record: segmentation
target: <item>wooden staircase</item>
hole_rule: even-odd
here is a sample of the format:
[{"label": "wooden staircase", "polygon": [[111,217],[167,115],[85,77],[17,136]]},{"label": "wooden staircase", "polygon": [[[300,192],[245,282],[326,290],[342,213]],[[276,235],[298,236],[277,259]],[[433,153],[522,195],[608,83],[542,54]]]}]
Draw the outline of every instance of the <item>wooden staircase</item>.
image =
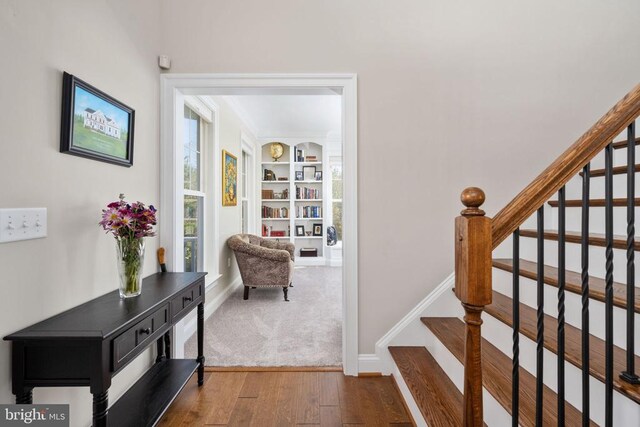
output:
[{"label": "wooden staircase", "polygon": [[[599,405],[597,417],[603,425],[640,426],[640,379],[634,366],[640,367],[640,356],[634,353],[633,325],[640,310],[640,288],[635,286],[634,252],[640,251],[640,239],[635,238],[633,211],[640,201],[635,195],[635,173],[640,171],[640,164],[635,164],[635,147],[640,141],[635,135],[635,120],[640,114],[640,89],[638,85],[494,218],[487,218],[481,208],[485,194],[478,188],[465,189],[461,198],[466,208],[456,220],[456,273],[455,294],[465,310],[464,321],[457,317],[421,317],[422,322],[437,346],[390,346],[388,350],[427,426],[469,426],[496,425],[483,414],[483,393],[487,392],[511,417],[513,426],[577,426],[596,425],[589,408]],[[497,346],[481,333],[482,311],[493,319],[491,326],[512,329],[512,351],[506,354],[504,342]],[[580,296],[582,324],[569,323],[565,318],[565,293]],[[453,356],[464,368],[464,380],[460,388],[436,359]],[[619,317],[624,316],[628,331],[625,349],[613,343],[613,307]],[[589,304],[603,306],[605,337],[589,330]],[[590,248],[604,248],[606,268],[604,277],[589,273]],[[536,347],[536,368],[527,370],[520,364],[520,340],[526,340]],[[590,231],[589,208],[605,208],[606,233],[602,234]],[[492,288],[492,270],[512,276],[513,284],[509,296]],[[627,234],[613,235],[613,208],[627,207]],[[613,280],[614,249],[626,255],[626,266],[616,267],[628,271],[626,284]],[[542,376],[545,353],[557,360],[557,377],[550,387]],[[567,247],[582,254],[582,271],[572,271],[566,267]],[[512,234],[513,258],[492,257],[492,252]],[[582,390],[566,390],[566,369],[582,374]],[[570,231],[566,226],[565,209],[581,209],[582,223]],[[582,183],[582,198],[566,200],[565,186],[573,179]],[[627,197],[613,197],[614,175],[626,175]],[[537,246],[537,259],[520,258],[520,237],[527,244]],[[591,197],[592,179],[604,179],[605,198]],[[544,209],[557,213],[557,228],[544,229]],[[626,150],[628,164],[614,167],[612,159],[614,150]],[[552,288],[558,300],[547,302],[557,306],[556,315],[550,315],[544,301]],[[590,170],[590,162],[605,150],[605,167]],[[581,394],[583,411],[566,401],[568,393]],[[545,243],[558,245],[552,261],[544,257]],[[528,295],[537,294],[537,304],[520,300],[520,289]],[[537,228],[520,228],[531,219],[537,220]],[[614,391],[618,409],[625,415],[613,415]],[[612,140],[626,129],[626,140],[612,142]],[[619,403],[621,398],[628,400],[622,410]],[[548,200],[557,192],[557,200]]]}]

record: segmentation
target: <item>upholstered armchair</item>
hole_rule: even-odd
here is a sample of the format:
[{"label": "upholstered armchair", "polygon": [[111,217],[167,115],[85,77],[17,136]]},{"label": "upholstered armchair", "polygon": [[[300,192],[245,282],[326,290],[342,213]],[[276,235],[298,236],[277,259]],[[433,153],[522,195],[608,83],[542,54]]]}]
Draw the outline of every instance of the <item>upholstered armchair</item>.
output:
[{"label": "upholstered armchair", "polygon": [[292,243],[269,240],[250,234],[237,234],[228,239],[227,244],[234,252],[244,286],[244,300],[248,300],[250,288],[267,287],[282,287],[285,301],[288,301],[288,288],[293,286],[292,281],[294,266],[294,255],[295,247]]}]

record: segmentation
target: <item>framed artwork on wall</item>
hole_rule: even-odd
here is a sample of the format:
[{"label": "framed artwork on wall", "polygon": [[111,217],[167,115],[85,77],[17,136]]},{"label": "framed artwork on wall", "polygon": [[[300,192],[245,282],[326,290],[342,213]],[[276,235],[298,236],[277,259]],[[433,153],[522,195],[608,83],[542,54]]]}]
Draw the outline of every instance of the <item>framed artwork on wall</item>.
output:
[{"label": "framed artwork on wall", "polygon": [[119,101],[91,85],[64,71],[63,76],[61,131],[60,153],[61,152],[128,167],[133,165],[133,146],[135,111]]},{"label": "framed artwork on wall", "polygon": [[222,177],[223,188],[222,201],[223,206],[237,206],[237,157],[224,150],[222,151],[222,166],[223,164],[222,172],[223,176]]}]

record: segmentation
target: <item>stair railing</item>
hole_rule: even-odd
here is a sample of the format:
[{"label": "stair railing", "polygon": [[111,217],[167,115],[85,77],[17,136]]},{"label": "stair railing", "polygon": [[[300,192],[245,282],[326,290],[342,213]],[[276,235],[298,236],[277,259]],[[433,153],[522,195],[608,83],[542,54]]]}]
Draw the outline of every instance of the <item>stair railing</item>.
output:
[{"label": "stair railing", "polygon": [[605,336],[606,358],[605,401],[605,426],[613,425],[613,217],[612,166],[613,139],[627,129],[627,212],[627,285],[627,369],[619,374],[622,380],[635,384],[640,383],[634,364],[635,268],[634,264],[635,236],[634,220],[635,196],[635,146],[638,142],[635,135],[635,119],[640,116],[640,84],[622,99],[524,189],[492,219],[486,216],[481,207],[485,200],[485,193],[475,186],[462,191],[461,200],[465,208],[455,222],[455,292],[465,311],[464,387],[463,422],[466,427],[483,427],[481,323],[483,309],[492,302],[491,270],[492,264],[491,252],[511,234],[513,238],[513,319],[512,416],[513,426],[519,425],[519,351],[520,315],[519,286],[519,251],[520,227],[526,219],[537,212],[537,258],[536,405],[535,426],[541,426],[543,421],[543,383],[544,319],[544,205],[554,194],[558,193],[558,300],[557,351],[558,355],[557,408],[558,426],[564,426],[565,416],[564,346],[565,322],[564,318],[565,304],[565,184],[579,173],[582,177],[582,228],[581,232],[582,258],[582,402],[582,425],[589,426],[589,277],[588,273],[590,162],[598,154],[605,150],[605,250],[606,264],[605,291]]}]

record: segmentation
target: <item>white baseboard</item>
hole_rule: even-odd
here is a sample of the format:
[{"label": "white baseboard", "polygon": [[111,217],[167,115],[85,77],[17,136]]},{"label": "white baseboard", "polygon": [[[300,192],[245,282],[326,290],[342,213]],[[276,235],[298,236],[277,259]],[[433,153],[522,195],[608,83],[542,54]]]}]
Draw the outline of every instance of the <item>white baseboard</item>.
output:
[{"label": "white baseboard", "polygon": [[379,368],[380,368],[380,361],[379,357],[375,354],[358,354],[358,373],[376,373],[381,372]]},{"label": "white baseboard", "polygon": [[[455,283],[455,275],[452,273],[406,315],[383,336],[377,342],[375,346],[377,360],[379,364],[376,371],[388,375],[393,371],[394,364],[387,347],[392,344],[400,335],[413,328],[421,333],[423,327],[419,324],[420,320],[434,303],[443,296],[447,297],[446,293],[451,291]],[[438,306],[439,315],[446,311],[450,311],[454,312],[460,308],[459,303],[454,307],[448,307],[451,304],[447,303],[447,307]],[[402,343],[408,345],[422,345],[422,340],[417,340],[418,342]]]}]

